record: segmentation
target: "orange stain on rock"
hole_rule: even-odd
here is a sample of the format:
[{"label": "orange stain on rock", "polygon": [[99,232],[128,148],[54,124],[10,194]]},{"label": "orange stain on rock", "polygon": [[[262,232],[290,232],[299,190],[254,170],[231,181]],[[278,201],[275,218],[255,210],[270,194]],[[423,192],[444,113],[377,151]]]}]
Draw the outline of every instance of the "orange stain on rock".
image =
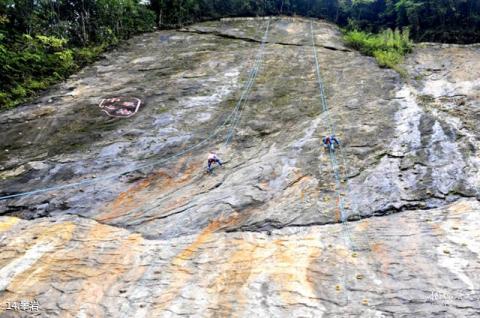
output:
[{"label": "orange stain on rock", "polygon": [[217,219],[219,220],[214,220],[197,236],[195,240],[173,258],[170,263],[170,268],[165,270],[164,272],[172,272],[171,283],[168,289],[162,292],[161,296],[155,300],[156,305],[152,307],[153,313],[161,312],[171,304],[180,293],[182,289],[186,284],[193,274],[190,270],[190,261],[212,237],[215,232],[223,226],[232,222],[234,222],[230,219],[225,220]]},{"label": "orange stain on rock", "polygon": [[474,211],[474,207],[473,207],[471,202],[465,201],[461,201],[457,203],[448,208],[448,212],[454,214],[458,214],[469,213]]},{"label": "orange stain on rock", "polygon": [[[56,251],[70,241],[76,226],[71,222],[49,225],[37,225],[30,228],[21,234],[21,236],[11,241],[10,247],[26,252],[18,254],[17,258],[21,258],[31,249],[39,249],[38,253],[43,253],[35,262],[28,264],[28,268],[14,276],[8,286],[9,293],[0,294],[0,303],[4,304],[7,302],[18,301],[18,295],[22,295],[27,299],[34,299],[37,294],[36,286],[51,278],[54,274],[57,268],[54,262]],[[28,259],[24,260],[20,260],[19,266],[24,261],[28,262]],[[9,260],[9,262],[15,261],[15,257]],[[4,309],[0,306],[0,315]]]},{"label": "orange stain on rock", "polygon": [[[191,162],[184,171],[180,171],[185,164],[186,159],[180,159],[175,166],[175,167],[168,171],[164,170],[159,170],[143,180],[138,182],[126,191],[122,192],[114,201],[105,208],[103,212],[98,215],[97,220],[103,222],[107,222],[131,214],[133,218],[140,216],[144,213],[142,207],[147,203],[166,195],[170,192],[184,186],[190,182],[194,174],[201,169],[200,162]],[[168,201],[161,205],[163,209],[173,209],[185,203],[185,200],[181,200],[176,203],[174,198],[173,201]],[[181,174],[178,178],[171,176]],[[191,196],[185,196],[186,199]]]},{"label": "orange stain on rock", "polygon": [[436,236],[440,236],[444,234],[445,232],[443,228],[441,223],[432,223],[434,222],[430,223],[429,224],[432,231]]},{"label": "orange stain on rock", "polygon": [[252,261],[257,245],[248,245],[242,240],[232,242],[232,245],[233,254],[227,258],[229,262],[219,268],[218,272],[220,273],[213,282],[209,284],[209,288],[213,290],[214,295],[218,295],[216,300],[216,304],[221,311],[222,316],[232,316],[234,312],[239,313],[241,312],[246,301],[242,288],[244,288],[251,274],[253,267],[253,263]]},{"label": "orange stain on rock", "polygon": [[369,227],[370,223],[369,220],[365,219],[356,224],[356,230],[361,231],[367,231]]},{"label": "orange stain on rock", "polygon": [[190,260],[193,256],[203,244],[209,240],[214,232],[220,228],[221,224],[220,220],[214,220],[199,234],[195,241],[191,244],[179,254],[171,261],[174,266],[183,266],[184,262]]},{"label": "orange stain on rock", "polygon": [[313,286],[308,278],[308,269],[313,257],[318,257],[320,254],[320,249],[316,246],[311,246],[299,244],[294,241],[274,241],[276,247],[275,252],[275,263],[279,265],[274,271],[273,275],[273,281],[283,287],[280,295],[283,301],[287,304],[294,304],[300,301],[299,294],[302,295],[300,298],[315,298],[315,292]]},{"label": "orange stain on rock", "polygon": [[[58,280],[59,283],[79,279],[81,283],[78,288],[74,303],[63,304],[62,317],[75,317],[79,315],[85,315],[91,317],[101,317],[105,315],[102,299],[107,292],[112,292],[112,288],[122,275],[128,272],[136,278],[146,269],[136,267],[133,260],[135,255],[136,247],[144,241],[140,235],[134,234],[122,237],[121,232],[125,231],[113,227],[97,224],[82,231],[78,232],[76,241],[72,241],[76,225],[71,222],[62,223],[34,225],[22,234],[21,239],[12,241],[20,246],[16,248],[26,250],[32,247],[22,245],[31,241],[31,236],[36,237],[32,244],[34,248],[40,245],[47,245],[51,247],[40,258],[25,271],[15,277],[9,285],[10,292],[0,296],[0,302],[17,301],[20,296],[24,299],[35,299],[40,293],[44,293],[49,284]],[[103,252],[103,244],[111,244],[118,241],[118,246],[113,250],[109,248],[108,253]]]},{"label": "orange stain on rock", "polygon": [[0,219],[0,233],[3,232],[7,231],[16,224],[20,221],[20,219],[13,217],[3,217],[1,218]]},{"label": "orange stain on rock", "polygon": [[[140,235],[136,234],[132,234],[125,237],[119,237],[122,230],[112,227],[99,224],[95,224],[86,235],[88,239],[80,249],[85,256],[81,263],[75,260],[70,264],[62,262],[61,266],[67,266],[70,272],[80,273],[83,278],[80,290],[83,292],[77,296],[75,304],[70,305],[69,313],[79,314],[83,314],[90,317],[103,317],[106,313],[102,305],[102,300],[107,292],[112,292],[111,287],[125,275],[132,271],[138,271],[134,263],[136,246],[140,245],[144,239]],[[113,241],[118,242],[118,246],[113,251],[110,247],[108,253],[103,254],[102,247],[103,242],[111,242]],[[95,255],[92,258],[93,262],[90,262],[90,255]],[[66,315],[67,318],[74,316]],[[143,267],[140,271],[145,271]]]},{"label": "orange stain on rock", "polygon": [[248,301],[249,283],[266,283],[278,292],[279,299],[286,304],[292,304],[315,298],[316,297],[312,281],[309,277],[309,268],[312,261],[321,255],[321,248],[318,241],[313,238],[303,237],[299,240],[249,240],[247,236],[225,242],[228,251],[232,251],[228,258],[228,262],[222,263],[216,271],[220,273],[213,281],[208,283],[209,289],[217,296],[216,307],[221,308],[222,316],[242,316],[241,312]]},{"label": "orange stain on rock", "polygon": [[336,222],[340,222],[341,218],[340,201],[340,197],[337,196],[336,201],[335,218]]},{"label": "orange stain on rock", "polygon": [[381,271],[383,272],[383,276],[386,277],[388,276],[388,271],[391,261],[388,251],[382,243],[373,243],[371,246],[371,250],[373,254],[377,257],[374,258],[379,260],[381,265]]},{"label": "orange stain on rock", "polygon": [[143,192],[148,189],[151,184],[151,180],[155,176],[151,176],[146,179],[138,182],[132,186],[129,190],[121,193],[119,195],[110,205],[107,210],[111,212],[106,212],[100,213],[97,219],[102,222],[108,221],[125,215],[131,210],[136,208],[141,205],[141,201],[139,201],[139,195]]}]

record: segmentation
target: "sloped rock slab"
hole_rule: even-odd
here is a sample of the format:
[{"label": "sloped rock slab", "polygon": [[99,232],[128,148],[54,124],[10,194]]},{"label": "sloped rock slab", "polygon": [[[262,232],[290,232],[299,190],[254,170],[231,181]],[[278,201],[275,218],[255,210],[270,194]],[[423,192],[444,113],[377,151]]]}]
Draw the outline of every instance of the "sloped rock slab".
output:
[{"label": "sloped rock slab", "polygon": [[270,235],[263,233],[225,233],[221,229],[235,218],[214,218],[201,233],[167,240],[149,240],[136,233],[74,216],[66,216],[28,221],[10,217],[0,217],[0,317],[31,317],[28,312],[10,316],[4,304],[22,300],[39,302],[40,307],[36,317],[110,317],[119,318],[142,317],[363,317],[477,317],[480,311],[479,292],[480,214],[478,200],[462,200],[442,208],[426,211],[418,210],[345,224],[274,229]]}]

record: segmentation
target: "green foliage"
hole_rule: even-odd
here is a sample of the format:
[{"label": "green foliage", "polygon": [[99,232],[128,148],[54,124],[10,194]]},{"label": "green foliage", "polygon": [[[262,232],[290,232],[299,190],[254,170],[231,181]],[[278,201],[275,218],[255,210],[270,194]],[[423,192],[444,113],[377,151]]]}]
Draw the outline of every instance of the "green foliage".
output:
[{"label": "green foliage", "polygon": [[224,0],[220,1],[198,0],[150,0],[150,6],[155,13],[157,24],[162,27],[174,27],[192,22],[230,16],[285,15],[297,15],[327,19],[351,30],[356,29],[372,33],[376,33],[388,28],[392,29],[409,27],[415,40],[465,43],[480,42],[480,0],[463,0],[459,1],[447,0]]},{"label": "green foliage", "polygon": [[73,50],[64,47],[68,43],[66,39],[61,39],[51,36],[46,36],[38,35],[34,37],[26,35],[17,38],[7,47],[2,47],[3,54],[0,56],[0,60],[2,72],[0,79],[2,83],[2,90],[0,100],[2,107],[10,107],[18,103],[23,101],[37,91],[46,88],[53,83],[66,77],[73,71],[77,69],[74,60]]},{"label": "green foliage", "polygon": [[34,91],[46,89],[49,85],[50,84],[46,81],[40,81],[32,79],[29,79],[25,84],[25,86]]},{"label": "green foliage", "polygon": [[413,44],[409,37],[409,30],[405,29],[401,32],[397,29],[394,31],[388,29],[378,34],[372,34],[356,30],[346,32],[344,38],[348,45],[366,55],[374,56],[381,67],[387,67],[397,70],[400,74],[405,75],[404,71],[398,66],[403,61],[403,57],[412,50]]},{"label": "green foliage", "polygon": [[353,30],[355,31],[349,31],[345,34],[344,38],[349,45],[367,55],[371,55],[373,56],[376,51],[394,51],[400,53],[401,56],[412,51],[413,43],[409,37],[409,29],[404,29],[403,31],[387,29],[378,34],[372,34],[361,31]]},{"label": "green foliage", "polygon": [[102,52],[120,41],[138,33],[153,30],[155,23],[155,14],[137,0],[93,0],[71,1],[67,0],[45,1],[17,0],[0,0],[0,60],[0,110],[12,107],[27,100],[37,92],[47,88],[51,85],[66,78],[81,67],[95,61]]},{"label": "green foliage", "polygon": [[99,46],[84,47],[80,48],[76,48],[74,51],[75,63],[80,66],[84,66],[89,64],[95,61],[98,57],[107,47],[106,45],[97,45]]},{"label": "green foliage", "polygon": [[[53,49],[60,49],[64,47],[67,44],[68,40],[61,38],[57,38],[53,36],[51,36],[37,35],[36,37],[39,41],[42,44],[46,47],[49,47]],[[26,37],[32,38],[26,34]]]},{"label": "green foliage", "polygon": [[46,89],[51,85],[66,78],[81,67],[95,61],[100,54],[108,47],[104,45],[72,49],[64,47],[67,43],[65,39],[60,39],[50,36],[37,36],[34,38],[25,34],[8,52],[5,48],[0,58],[2,73],[0,79],[4,85],[0,94],[0,105],[4,108],[8,108],[25,101],[37,91]]},{"label": "green foliage", "polygon": [[12,87],[11,93],[13,97],[18,98],[22,98],[27,96],[27,89],[22,86],[18,85],[13,88]]}]

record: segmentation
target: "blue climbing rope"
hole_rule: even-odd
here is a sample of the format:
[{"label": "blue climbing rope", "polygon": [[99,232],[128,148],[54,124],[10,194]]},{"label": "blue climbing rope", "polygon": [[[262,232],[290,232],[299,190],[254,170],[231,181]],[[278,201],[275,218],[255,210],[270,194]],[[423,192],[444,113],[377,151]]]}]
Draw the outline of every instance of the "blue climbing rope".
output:
[{"label": "blue climbing rope", "polygon": [[[319,85],[320,95],[321,102],[323,111],[326,115],[329,127],[332,135],[335,135],[335,127],[330,115],[323,82],[321,76],[314,36],[313,33],[313,24],[314,23],[310,22],[312,45],[315,59],[316,73],[317,77],[317,81]],[[329,147],[329,155],[336,183],[336,193],[339,200],[339,206],[341,214],[341,220],[343,224],[347,219],[347,214],[345,211],[343,199],[340,192],[341,186],[341,180],[339,172],[338,164],[336,158],[335,151]]]},{"label": "blue climbing rope", "polygon": [[[321,98],[321,102],[323,107],[323,111],[327,113],[327,118],[329,127],[332,135],[336,135],[336,128],[335,124],[330,115],[323,82],[321,78],[319,64],[317,56],[317,52],[313,35],[313,27],[311,22],[310,24],[311,28],[311,32],[313,48],[315,56],[316,68],[317,76]],[[334,173],[335,173],[336,182],[337,186],[341,186],[340,180],[343,179],[347,180],[345,174],[342,178],[338,168],[339,166],[336,154],[335,152],[329,149],[330,154],[330,158],[336,168]],[[349,216],[345,213],[344,204],[343,198],[340,203],[341,207],[341,214],[342,222],[346,222],[348,217]],[[346,170],[347,164],[343,151],[340,151],[340,155],[343,165]],[[346,193],[350,193],[351,191],[350,185],[346,181]],[[358,213],[356,205],[350,200],[352,206],[352,210]],[[368,242],[369,240],[368,236],[367,238]]]},{"label": "blue climbing rope", "polygon": [[235,132],[235,130],[239,123],[244,109],[245,104],[246,104],[252,88],[254,84],[259,71],[264,54],[264,51],[268,37],[269,30],[270,24],[270,20],[268,20],[266,30],[264,35],[262,41],[256,60],[254,68],[252,70],[250,79],[247,85],[247,90],[245,90],[237,104],[238,106],[238,111],[231,124],[229,132],[227,133],[227,137],[225,143],[226,147],[231,141]]},{"label": "blue climbing rope", "polygon": [[[335,152],[330,146],[328,150],[335,181],[335,190],[338,201],[338,207],[340,211],[340,217],[342,224],[342,229],[343,237],[346,247],[351,251],[351,235],[346,221],[348,216],[345,210],[344,201],[341,192],[341,180],[338,165],[335,154]],[[332,135],[335,135],[335,127],[330,115],[323,82],[321,76],[314,35],[313,30],[313,23],[311,20],[310,25],[310,29],[313,51],[315,59],[316,75],[320,93],[320,99],[323,111],[326,115],[329,127]],[[344,267],[343,284],[346,291],[347,288],[347,279],[346,281],[347,265],[344,261]],[[346,302],[349,303],[349,297],[347,292],[346,295]]]}]

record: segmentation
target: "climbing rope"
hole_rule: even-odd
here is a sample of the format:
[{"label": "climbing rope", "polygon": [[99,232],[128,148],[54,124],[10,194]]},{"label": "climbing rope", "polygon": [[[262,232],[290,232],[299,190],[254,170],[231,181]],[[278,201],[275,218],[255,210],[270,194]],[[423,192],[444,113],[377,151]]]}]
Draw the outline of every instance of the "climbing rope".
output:
[{"label": "climbing rope", "polygon": [[[315,58],[316,70],[320,93],[321,95],[321,102],[323,107],[323,111],[327,113],[327,118],[329,127],[332,135],[336,135],[336,128],[335,124],[330,115],[323,82],[321,76],[315,43],[313,32],[313,27],[312,22],[310,24],[312,41]],[[341,180],[346,180],[346,170],[344,175],[342,176],[340,171],[338,162],[336,152],[329,149],[330,159],[333,163],[332,166],[335,167],[334,171],[336,182],[337,187],[341,187]],[[348,216],[345,212],[345,206],[343,198],[339,203],[340,205],[342,223],[346,223]],[[347,163],[344,155],[342,150],[339,150],[340,156],[344,169],[346,169]],[[350,200],[351,205],[353,211],[358,213],[356,204]],[[346,185],[346,193],[351,193],[351,189],[349,183],[345,181]],[[370,240],[367,236],[367,244],[370,245]],[[347,230],[349,233],[350,238],[351,236],[350,232],[347,226]]]},{"label": "climbing rope", "polygon": [[[77,182],[49,187],[39,189],[25,192],[8,195],[0,197],[0,201],[37,194],[77,187],[89,185],[121,176],[131,172],[154,167],[158,165],[179,157],[200,147],[206,144],[220,133],[220,131],[230,123],[234,122],[229,120],[238,116],[238,111],[242,103],[238,102],[235,108],[223,122],[223,123],[214,130],[214,132],[207,136],[204,140],[181,151],[158,161],[138,166],[134,169],[129,169],[116,173],[92,179],[84,180]],[[256,77],[258,70],[258,63],[255,63],[254,68],[250,73],[247,83],[244,87],[244,92],[241,97],[246,96],[245,91],[250,90],[253,82],[251,78]],[[268,34],[270,24],[270,20],[268,20],[267,26],[264,37],[265,41]],[[262,52],[265,46],[263,42],[260,48],[260,52]]]},{"label": "climbing rope", "polygon": [[[248,79],[244,85],[243,92],[232,113],[231,117],[235,117],[230,122],[230,129],[227,135],[227,140],[225,144],[226,146],[230,142],[234,134],[235,129],[238,125],[240,121],[242,113],[245,108],[247,101],[259,70],[263,59],[264,51],[268,38],[270,23],[270,18],[267,23],[267,27],[262,39],[262,43],[258,52],[255,59],[252,70],[250,71]],[[139,212],[146,213],[158,208],[162,204],[158,204],[145,209],[144,206],[138,207],[130,210],[126,213],[135,213]]]},{"label": "climbing rope", "polygon": [[247,85],[247,89],[245,90],[237,104],[239,110],[233,120],[225,142],[226,147],[231,141],[233,137],[235,130],[239,123],[244,109],[245,104],[247,103],[247,99],[255,82],[258,73],[264,56],[264,51],[268,37],[269,30],[270,24],[270,20],[268,20],[267,25],[266,31],[262,39],[261,45],[259,51],[257,55],[256,60],[254,67],[251,72],[251,76],[249,81]]},{"label": "climbing rope", "polygon": [[[323,82],[321,76],[319,64],[313,31],[313,23],[310,21],[311,37],[313,50],[314,54],[315,62],[316,69],[317,81],[319,85],[320,94],[320,98],[322,106],[323,111],[326,115],[329,127],[332,135],[335,135],[335,127],[330,115]],[[335,151],[329,148],[329,155],[335,179],[336,183],[336,193],[339,200],[339,206],[341,214],[341,222],[344,223],[347,221],[347,213],[345,212],[344,203],[340,190],[341,188],[341,179],[338,164],[336,158]]]},{"label": "climbing rope", "polygon": [[[263,57],[264,50],[267,42],[270,23],[270,18],[267,23],[267,27],[262,39],[262,43],[258,52],[252,69],[249,74],[248,80],[247,80],[240,98],[235,107],[230,117],[235,117],[230,122],[230,129],[227,135],[225,146],[231,141],[234,134],[235,129],[238,125],[240,121],[241,116],[246,104],[257,75],[259,71]],[[145,210],[143,206],[129,210],[128,213],[135,213],[139,212],[146,213],[151,211],[155,209],[161,205],[160,203],[159,205],[155,205],[146,209]]]},{"label": "climbing rope", "polygon": [[[341,180],[344,180],[346,184],[345,188],[347,194],[351,193],[350,185],[347,181],[346,177],[348,173],[346,170],[347,164],[345,156],[342,149],[339,153],[345,170],[345,174],[342,178],[335,150],[329,149],[329,155],[335,177],[339,208],[341,212],[341,218],[343,226],[344,239],[348,248],[354,252],[350,243],[352,240],[352,236],[348,227],[347,220],[348,216],[345,210],[344,201],[340,194],[341,184]],[[311,21],[311,27],[312,43],[315,56],[316,69],[318,82],[321,95],[321,101],[323,110],[327,115],[328,124],[333,136],[335,134],[335,125],[329,113],[328,104],[326,100],[326,96],[322,79],[321,78],[314,37],[313,36],[313,26]],[[367,244],[369,249],[372,249],[368,232],[364,240],[360,240]],[[344,277],[343,282],[346,289],[347,286],[346,277],[347,269],[347,265],[344,261]],[[352,211],[358,214],[358,206],[350,199]],[[346,295],[348,305],[349,299],[348,292]],[[356,254],[357,253],[353,253],[352,256]]]},{"label": "climbing rope", "polygon": [[[335,151],[329,147],[328,151],[335,180],[335,190],[338,203],[338,207],[340,211],[340,219],[342,223],[342,231],[345,244],[348,250],[351,250],[351,234],[346,221],[348,216],[345,210],[344,201],[341,192],[341,181],[338,164],[336,158]],[[313,30],[313,22],[310,20],[310,30],[316,70],[316,75],[320,93],[320,99],[323,111],[326,115],[329,127],[332,135],[335,135],[335,127],[330,115],[323,82],[321,76],[314,35]],[[347,269],[347,264],[344,260],[344,266],[343,285],[346,291],[347,285],[346,277]],[[349,297],[347,292],[346,295],[346,302],[349,303]]]}]

